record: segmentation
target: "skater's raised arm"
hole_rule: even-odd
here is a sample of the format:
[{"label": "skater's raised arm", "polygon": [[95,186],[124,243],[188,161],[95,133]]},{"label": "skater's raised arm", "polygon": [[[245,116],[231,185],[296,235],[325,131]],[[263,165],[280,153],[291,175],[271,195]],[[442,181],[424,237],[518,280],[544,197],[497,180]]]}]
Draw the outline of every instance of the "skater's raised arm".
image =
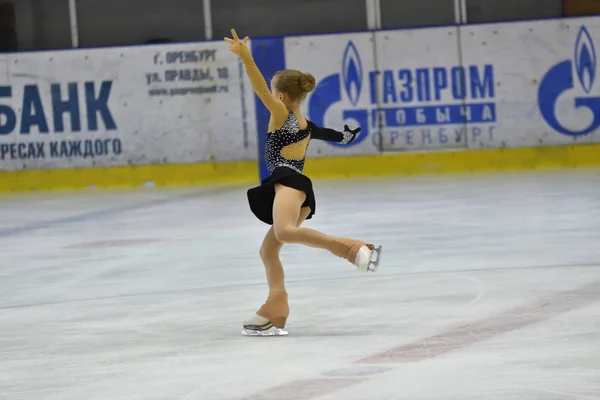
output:
[{"label": "skater's raised arm", "polygon": [[343,144],[348,144],[354,141],[356,137],[361,130],[361,128],[359,127],[351,131],[348,125],[344,125],[344,131],[340,132],[336,130],[328,128],[320,127],[315,124],[311,121],[309,121],[309,125],[311,129],[311,137],[314,139],[326,141],[335,142]]},{"label": "skater's raised arm", "polygon": [[230,45],[230,50],[241,58],[245,66],[246,71],[254,91],[271,114],[273,124],[276,128],[280,128],[285,122],[288,115],[288,111],[284,103],[273,96],[262,74],[256,64],[247,45],[249,39],[246,35],[242,42],[234,29],[231,29],[232,38],[224,38]]}]

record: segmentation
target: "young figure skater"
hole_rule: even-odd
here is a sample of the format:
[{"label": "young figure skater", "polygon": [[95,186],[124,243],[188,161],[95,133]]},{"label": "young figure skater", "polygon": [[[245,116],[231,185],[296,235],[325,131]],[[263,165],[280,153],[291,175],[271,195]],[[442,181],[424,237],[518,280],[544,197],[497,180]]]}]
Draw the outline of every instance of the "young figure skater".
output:
[{"label": "young figure skater", "polygon": [[268,298],[262,307],[249,319],[243,323],[242,335],[288,335],[284,329],[289,313],[287,292],[284,283],[284,272],[278,255],[284,243],[294,243],[327,250],[353,264],[361,271],[376,271],[380,260],[381,246],[376,249],[373,245],[355,239],[331,237],[316,230],[300,226],[305,219],[311,219],[315,212],[316,204],[311,181],[303,172],[307,147],[311,138],[347,144],[353,141],[361,129],[350,130],[346,124],[343,132],[317,126],[303,116],[300,107],[307,94],[315,89],[315,80],[312,75],[289,69],[278,71],[272,79],[270,91],[247,46],[248,36],[242,42],[232,28],[232,38],[224,38],[230,45],[230,50],[241,58],[254,90],[271,114],[266,141],[266,160],[270,176],[261,182],[260,186],[250,189],[247,194],[251,210],[257,218],[271,226],[260,248],[260,255],[265,267],[269,290]]}]

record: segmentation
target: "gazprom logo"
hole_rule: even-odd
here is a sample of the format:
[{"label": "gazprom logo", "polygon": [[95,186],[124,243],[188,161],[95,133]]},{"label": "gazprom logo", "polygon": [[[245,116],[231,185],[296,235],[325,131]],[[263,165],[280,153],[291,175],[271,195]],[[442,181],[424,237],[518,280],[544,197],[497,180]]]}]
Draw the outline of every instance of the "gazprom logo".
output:
[{"label": "gazprom logo", "polygon": [[[362,126],[361,132],[352,145],[359,144],[369,137],[373,140],[373,145],[379,147],[382,139],[388,146],[417,147],[437,146],[447,143],[451,145],[464,142],[468,133],[472,133],[474,139],[492,136],[496,115],[495,103],[491,101],[495,95],[493,65],[424,66],[417,68],[406,68],[400,59],[396,68],[376,70],[366,69],[355,41],[349,40],[341,53],[341,71],[325,77],[319,81],[314,93],[308,101],[308,117],[318,125],[325,125],[326,115],[336,119],[340,117],[349,124]],[[371,135],[378,130],[382,135]]]},{"label": "gazprom logo", "polygon": [[[343,53],[342,60],[342,69],[341,74],[335,74],[327,76],[320,81],[315,90],[308,103],[308,112],[309,118],[318,125],[322,126],[327,125],[325,122],[325,115],[332,106],[339,103],[345,104],[349,103],[350,107],[342,111],[342,119],[356,121],[352,124],[358,124],[362,128],[361,132],[351,145],[357,145],[366,139],[369,135],[369,118],[368,110],[357,108],[362,95],[365,76],[363,66],[359,52],[353,41],[349,41]],[[330,143],[334,146],[341,146],[336,143]],[[342,95],[342,85],[344,89],[344,93]]]},{"label": "gazprom logo", "polygon": [[595,49],[590,35],[586,28],[582,27],[577,37],[575,55],[576,65],[579,81],[586,92],[589,94],[592,88],[594,82],[597,63]]},{"label": "gazprom logo", "polygon": [[[574,45],[574,60],[563,60],[552,67],[543,78],[538,89],[538,104],[542,115],[548,125],[561,134],[572,136],[582,136],[592,133],[600,127],[600,96],[591,96],[592,92],[595,86],[596,76],[598,65],[594,43],[590,34],[585,26],[581,26]],[[577,129],[567,127],[557,119],[557,105],[560,98],[569,96],[573,96],[573,109],[587,109],[592,120],[584,127]],[[585,92],[585,96],[575,96],[578,91],[580,95]]]},{"label": "gazprom logo", "polygon": [[358,52],[354,43],[350,41],[345,49],[343,59],[343,80],[347,96],[353,106],[357,106],[358,101],[361,93],[363,76],[363,70],[361,60]]}]

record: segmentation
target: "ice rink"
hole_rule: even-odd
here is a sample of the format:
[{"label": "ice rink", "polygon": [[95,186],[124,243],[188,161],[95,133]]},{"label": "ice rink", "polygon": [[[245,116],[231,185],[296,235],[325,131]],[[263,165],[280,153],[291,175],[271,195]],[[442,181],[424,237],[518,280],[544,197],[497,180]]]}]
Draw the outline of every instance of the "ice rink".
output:
[{"label": "ice rink", "polygon": [[291,308],[288,337],[258,338],[240,336],[241,323],[263,303],[268,292],[258,250],[268,227],[253,217],[246,203],[246,186],[231,187],[3,195],[0,200],[0,400],[149,400],[260,399],[319,400],[450,399],[547,400],[600,399],[600,170],[574,170],[483,175],[396,178],[315,182],[317,213],[306,225],[336,236],[350,236],[385,245],[379,273],[362,275],[346,262],[324,251],[292,245],[282,251]]}]

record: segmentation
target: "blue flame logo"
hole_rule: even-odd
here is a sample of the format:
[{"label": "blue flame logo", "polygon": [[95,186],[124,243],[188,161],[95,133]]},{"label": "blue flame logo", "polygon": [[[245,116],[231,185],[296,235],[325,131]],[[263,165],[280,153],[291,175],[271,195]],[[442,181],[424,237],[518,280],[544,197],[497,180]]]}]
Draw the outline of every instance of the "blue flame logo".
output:
[{"label": "blue flame logo", "polygon": [[358,102],[362,88],[363,72],[362,65],[359,54],[353,42],[350,40],[344,52],[343,58],[342,73],[343,81],[346,91],[348,97],[354,106],[356,106]]},{"label": "blue flame logo", "polygon": [[575,67],[580,82],[585,91],[589,94],[592,88],[595,78],[597,63],[595,50],[591,36],[585,26],[582,26],[579,32],[576,43],[575,54]]},{"label": "blue flame logo", "polygon": [[[587,29],[582,25],[576,40],[574,59],[560,61],[549,69],[543,77],[538,88],[538,105],[541,113],[547,124],[557,132],[572,137],[584,136],[596,132],[600,126],[600,96],[589,96],[595,80],[597,61],[593,41]],[[557,116],[557,103],[562,94],[576,89],[577,83],[577,77],[582,88],[588,93],[584,96],[574,98],[572,105],[575,109],[588,109],[593,115],[593,121],[585,128],[575,130],[564,126]]]}]

